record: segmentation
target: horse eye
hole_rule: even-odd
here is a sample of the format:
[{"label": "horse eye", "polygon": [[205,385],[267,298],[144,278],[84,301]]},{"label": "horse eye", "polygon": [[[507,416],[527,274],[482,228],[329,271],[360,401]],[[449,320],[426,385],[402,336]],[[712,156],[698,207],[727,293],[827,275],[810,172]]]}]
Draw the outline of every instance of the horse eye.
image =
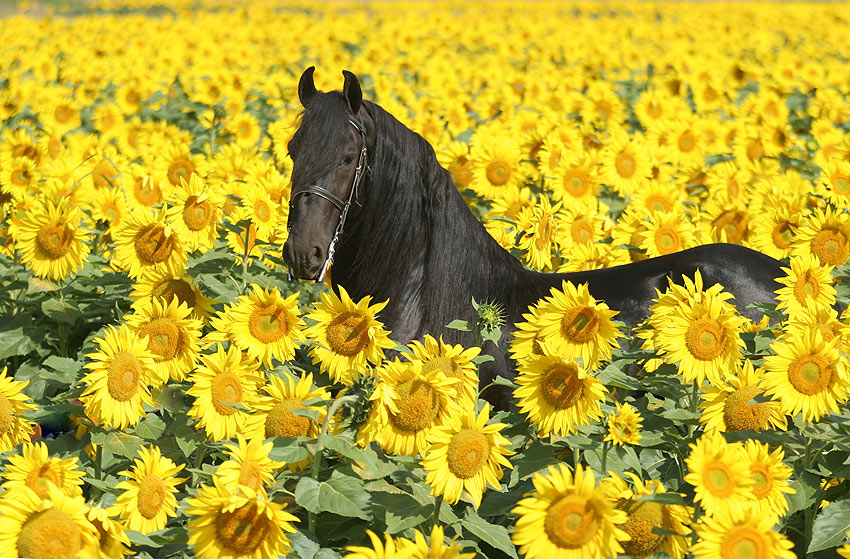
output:
[{"label": "horse eye", "polygon": [[346,165],[349,165],[353,163],[356,157],[352,154],[350,154],[344,157],[343,163]]}]

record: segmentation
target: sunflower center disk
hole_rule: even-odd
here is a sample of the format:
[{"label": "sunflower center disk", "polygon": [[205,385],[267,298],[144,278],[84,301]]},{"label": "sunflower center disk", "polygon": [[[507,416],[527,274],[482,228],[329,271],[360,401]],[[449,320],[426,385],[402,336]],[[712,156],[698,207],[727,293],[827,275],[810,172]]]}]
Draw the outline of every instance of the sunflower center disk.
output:
[{"label": "sunflower center disk", "polygon": [[487,165],[486,174],[487,178],[490,183],[496,186],[503,186],[509,181],[511,173],[509,165],[503,161],[494,161]]},{"label": "sunflower center disk", "polygon": [[422,374],[424,375],[433,371],[442,371],[448,378],[461,378],[461,373],[459,365],[453,359],[443,356],[433,357],[423,364],[422,369]]},{"label": "sunflower center disk", "polygon": [[176,160],[170,164],[167,173],[168,178],[171,183],[176,186],[179,186],[181,180],[189,181],[191,174],[195,171],[195,167],[190,161],[181,158]]},{"label": "sunflower center disk", "polygon": [[136,235],[134,241],[134,246],[137,257],[143,265],[150,265],[160,263],[166,261],[171,254],[174,247],[174,236],[166,236],[164,227],[156,224],[149,224],[140,229]]},{"label": "sunflower center disk", "polygon": [[850,194],[850,180],[846,177],[836,177],[833,181],[833,185],[834,191],[838,194],[846,196]]},{"label": "sunflower center disk", "polygon": [[156,297],[163,299],[167,302],[169,302],[176,297],[179,303],[186,303],[191,309],[195,304],[195,295],[190,284],[182,279],[167,279],[158,284],[153,290],[152,294]]},{"label": "sunflower center disk", "polygon": [[14,415],[14,411],[8,398],[0,393],[0,436],[1,436],[9,431],[13,423]]},{"label": "sunflower center disk", "polygon": [[17,556],[35,559],[71,559],[77,557],[82,547],[82,537],[79,528],[72,518],[60,510],[52,508],[33,515],[24,522],[17,539]]},{"label": "sunflower center disk", "polygon": [[561,331],[562,335],[573,343],[578,344],[584,344],[593,341],[599,327],[599,318],[595,310],[588,306],[580,306],[569,309],[564,315],[561,320]]},{"label": "sunflower center disk", "polygon": [[231,512],[225,512],[218,515],[216,522],[216,536],[221,546],[237,552],[240,556],[254,553],[265,540],[270,530],[269,521],[265,516],[258,514],[257,504],[249,503]]},{"label": "sunflower center disk", "polygon": [[62,487],[62,475],[53,470],[48,463],[33,469],[27,474],[26,485],[29,487],[41,497],[44,498],[49,494],[49,488],[51,484],[57,487]]},{"label": "sunflower center disk", "polygon": [[582,547],[592,540],[598,532],[601,517],[592,502],[588,499],[579,495],[566,495],[549,507],[544,523],[544,529],[550,541],[560,548],[569,549],[574,549]]},{"label": "sunflower center disk", "polygon": [[70,251],[74,236],[72,229],[63,222],[53,222],[41,228],[36,232],[35,243],[41,255],[53,260],[61,258]]},{"label": "sunflower center disk", "polygon": [[773,486],[773,478],[767,468],[762,464],[753,464],[750,466],[753,482],[753,491],[757,499],[764,499],[770,492]]},{"label": "sunflower center disk", "polygon": [[486,436],[478,430],[470,429],[463,429],[454,435],[447,449],[447,464],[450,471],[457,477],[461,479],[471,478],[481,471],[489,456],[490,444]]},{"label": "sunflower center disk", "polygon": [[771,236],[773,243],[777,248],[786,249],[790,247],[793,237],[793,233],[790,222],[784,221],[777,224],[772,231]]},{"label": "sunflower center disk", "polygon": [[653,533],[653,528],[670,529],[669,514],[665,506],[660,503],[636,501],[630,499],[625,501],[617,507],[628,513],[628,521],[620,527],[631,536],[631,540],[622,543],[625,553],[636,557],[644,557],[654,554],[664,541],[664,536]]},{"label": "sunflower center disk", "polygon": [[181,332],[179,327],[174,321],[168,318],[161,317],[153,320],[141,329],[141,336],[148,336],[148,342],[147,349],[158,355],[157,362],[168,361],[174,358],[177,354],[181,346]]},{"label": "sunflower center disk", "polygon": [[152,474],[147,474],[141,481],[139,485],[138,496],[138,503],[137,507],[140,514],[147,519],[152,519],[159,513],[166,499],[168,488],[159,476]]},{"label": "sunflower center disk", "polygon": [[727,396],[723,410],[724,423],[727,431],[758,430],[767,428],[771,405],[767,402],[748,404],[751,399],[762,392],[759,388],[752,386],[744,386]]},{"label": "sunflower center disk", "polygon": [[717,320],[708,318],[702,318],[693,322],[688,328],[685,338],[685,345],[691,355],[695,358],[704,361],[711,361],[718,357],[722,352],[724,348],[726,336],[721,324]]},{"label": "sunflower center disk", "polygon": [[255,206],[255,216],[264,222],[268,221],[271,216],[271,211],[267,204],[262,201],[258,201]]},{"label": "sunflower center disk", "polygon": [[832,378],[832,369],[826,359],[820,355],[812,354],[805,354],[797,357],[790,365],[788,371],[788,379],[791,385],[800,393],[809,396],[815,395],[827,389],[831,382]]},{"label": "sunflower center disk", "polygon": [[583,389],[583,384],[578,377],[577,368],[575,365],[555,365],[546,373],[541,386],[543,396],[548,403],[557,409],[565,409],[569,408],[575,404],[581,396]]},{"label": "sunflower center disk", "polygon": [[552,223],[550,218],[544,215],[538,224],[534,242],[537,249],[542,250],[546,248],[550,242],[552,237]]},{"label": "sunflower center disk", "polygon": [[437,416],[440,409],[439,397],[436,391],[424,381],[418,380],[412,380],[400,384],[395,390],[399,397],[397,403],[398,413],[389,415],[391,420],[395,426],[401,430],[414,433],[429,427]]},{"label": "sunflower center disk", "polygon": [[735,487],[733,483],[731,474],[727,466],[718,460],[713,459],[705,465],[702,476],[704,485],[710,494],[719,497],[729,497],[734,491]]},{"label": "sunflower center disk", "polygon": [[107,369],[107,391],[113,399],[122,402],[128,401],[136,394],[141,382],[143,374],[142,366],[137,357],[128,351],[124,350],[119,352],[114,356]]},{"label": "sunflower center disk", "polygon": [[795,284],[793,291],[795,297],[799,303],[806,305],[810,299],[817,299],[820,292],[820,287],[819,283],[811,270],[806,270],[801,276]]},{"label": "sunflower center disk", "polygon": [[725,559],[765,559],[768,557],[767,550],[767,543],[762,535],[750,528],[740,527],[728,533],[721,543],[720,555]]},{"label": "sunflower center disk", "polygon": [[356,312],[346,311],[336,316],[327,327],[327,336],[330,349],[336,353],[348,357],[356,355],[364,349],[369,341],[368,328],[368,318]]},{"label": "sunflower center disk", "polygon": [[276,305],[269,305],[255,309],[249,318],[248,323],[249,331],[253,337],[262,343],[269,344],[277,341],[284,337],[288,331],[288,322],[284,309]]},{"label": "sunflower center disk", "polygon": [[213,406],[220,415],[228,416],[237,412],[237,408],[228,404],[236,404],[241,403],[243,392],[239,378],[231,372],[225,372],[215,376],[211,382],[211,398]]},{"label": "sunflower center disk", "polygon": [[265,434],[266,438],[279,436],[292,437],[307,435],[311,426],[311,421],[308,417],[298,416],[294,415],[291,410],[304,408],[302,400],[293,398],[279,401],[268,413],[265,424]]},{"label": "sunflower center disk", "polygon": [[589,187],[586,177],[584,175],[572,174],[564,182],[565,188],[569,194],[575,197],[581,197],[586,193]]},{"label": "sunflower center disk", "polygon": [[238,482],[240,484],[248,487],[255,491],[256,491],[260,488],[262,479],[260,466],[255,460],[248,460],[242,462],[239,475]]},{"label": "sunflower center disk", "polygon": [[207,228],[210,224],[213,215],[211,206],[208,199],[198,203],[198,196],[192,195],[186,199],[182,213],[183,220],[188,229],[194,231],[199,231]]},{"label": "sunflower center disk", "polygon": [[847,261],[850,256],[850,243],[842,231],[829,229],[825,229],[817,233],[811,241],[811,252],[826,264],[836,266],[842,265]]},{"label": "sunflower center disk", "polygon": [[631,178],[635,174],[637,167],[634,157],[628,153],[620,153],[615,160],[615,166],[618,174],[624,178]]},{"label": "sunflower center disk", "polygon": [[147,207],[151,207],[160,201],[161,196],[161,192],[158,186],[150,177],[144,177],[144,178],[137,180],[134,185],[134,196],[139,203]]},{"label": "sunflower center disk", "polygon": [[672,227],[661,227],[654,233],[655,242],[656,246],[660,253],[667,254],[678,251],[680,247],[680,238],[677,232]]}]

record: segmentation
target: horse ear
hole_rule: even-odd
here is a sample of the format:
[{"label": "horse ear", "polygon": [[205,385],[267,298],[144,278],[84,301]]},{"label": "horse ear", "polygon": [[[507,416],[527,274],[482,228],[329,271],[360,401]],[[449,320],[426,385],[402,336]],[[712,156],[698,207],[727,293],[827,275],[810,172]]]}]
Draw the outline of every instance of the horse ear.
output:
[{"label": "horse ear", "polygon": [[313,74],[315,70],[315,66],[311,66],[305,70],[300,78],[298,88],[298,97],[303,107],[306,108],[317,92],[317,90],[314,83]]},{"label": "horse ear", "polygon": [[344,79],[343,94],[346,100],[350,112],[353,116],[357,114],[362,104],[362,90],[358,78],[352,73],[346,70],[343,70]]}]

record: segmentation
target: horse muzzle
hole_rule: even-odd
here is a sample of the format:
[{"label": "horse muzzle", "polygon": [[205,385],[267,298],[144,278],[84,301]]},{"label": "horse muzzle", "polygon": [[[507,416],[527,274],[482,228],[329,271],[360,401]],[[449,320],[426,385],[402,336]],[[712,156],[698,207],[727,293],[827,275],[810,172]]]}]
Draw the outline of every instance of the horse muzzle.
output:
[{"label": "horse muzzle", "polygon": [[303,280],[315,280],[318,276],[325,262],[327,249],[315,244],[308,243],[303,246],[298,245],[289,238],[284,245],[282,253],[283,259],[289,269],[289,271],[295,278]]}]

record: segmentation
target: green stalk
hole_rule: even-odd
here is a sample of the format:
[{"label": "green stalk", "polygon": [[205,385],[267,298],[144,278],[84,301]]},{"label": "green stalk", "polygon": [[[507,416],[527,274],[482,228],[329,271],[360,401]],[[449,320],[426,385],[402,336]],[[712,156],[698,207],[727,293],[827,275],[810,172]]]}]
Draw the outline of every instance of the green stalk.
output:
[{"label": "green stalk", "polygon": [[[351,395],[336,399],[329,407],[318,437],[316,443],[316,448],[311,466],[311,472],[313,479],[318,481],[320,472],[323,453],[323,437],[327,435],[332,417],[334,416],[342,405],[358,400],[356,396]],[[315,534],[316,514],[308,511],[308,529]]]},{"label": "green stalk", "polygon": [[607,460],[607,456],[610,448],[611,442],[609,441],[603,441],[602,445],[602,449],[601,468],[600,475],[604,476],[606,474]]},{"label": "green stalk", "polygon": [[435,498],[435,503],[433,517],[433,524],[434,526],[438,525],[441,506],[443,502],[442,496],[438,495]]}]

